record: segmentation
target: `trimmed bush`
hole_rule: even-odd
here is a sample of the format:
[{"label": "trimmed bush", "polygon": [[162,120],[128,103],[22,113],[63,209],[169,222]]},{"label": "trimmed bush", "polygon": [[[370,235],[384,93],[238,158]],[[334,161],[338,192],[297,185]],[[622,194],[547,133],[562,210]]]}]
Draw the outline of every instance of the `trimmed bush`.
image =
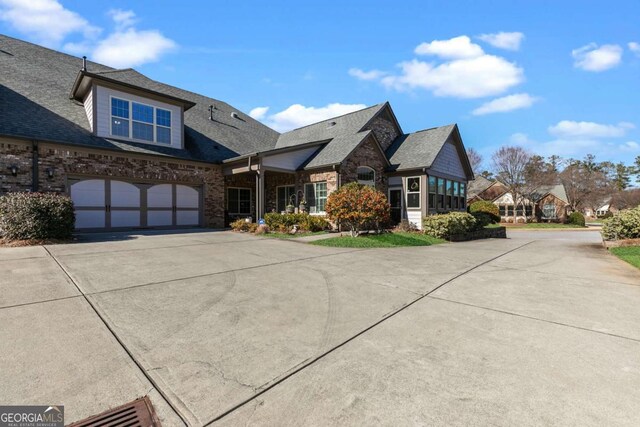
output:
[{"label": "trimmed bush", "polygon": [[476,221],[475,228],[478,230],[495,223],[493,215],[490,214],[486,212],[479,211],[477,212],[470,213],[474,218]]},{"label": "trimmed bush", "polygon": [[473,214],[478,213],[483,213],[484,215],[473,216],[477,219],[481,218],[482,221],[491,221],[484,224],[487,225],[494,223],[499,223],[501,219],[498,206],[491,202],[482,200],[481,201],[477,201],[469,205],[469,213]]},{"label": "trimmed bush", "polygon": [[75,219],[72,200],[66,196],[54,193],[9,193],[0,197],[0,235],[5,238],[11,240],[46,239],[65,239],[70,238],[74,229]]},{"label": "trimmed bush", "polygon": [[476,229],[476,220],[471,214],[463,212],[452,212],[444,214],[426,216],[423,220],[423,233],[439,238],[449,239],[453,236],[466,234]]},{"label": "trimmed bush", "polygon": [[325,208],[328,218],[343,227],[350,231],[352,237],[357,236],[360,231],[371,229],[380,230],[390,222],[390,211],[389,204],[385,195],[381,192],[372,187],[353,182],[341,187],[329,195]]},{"label": "trimmed bush", "polygon": [[623,210],[614,214],[610,218],[603,220],[603,224],[601,232],[605,240],[616,240],[640,238],[640,206],[635,208]]},{"label": "trimmed bush", "polygon": [[575,211],[577,212],[572,212],[568,217],[567,219],[567,223],[576,225],[581,226],[585,226],[585,218],[583,214],[582,213]]},{"label": "trimmed bush", "polygon": [[290,214],[268,213],[264,215],[265,224],[269,227],[270,230],[275,230],[279,232],[288,232],[296,225],[303,231],[315,232],[330,229],[331,225],[324,217],[311,215],[307,213]]}]

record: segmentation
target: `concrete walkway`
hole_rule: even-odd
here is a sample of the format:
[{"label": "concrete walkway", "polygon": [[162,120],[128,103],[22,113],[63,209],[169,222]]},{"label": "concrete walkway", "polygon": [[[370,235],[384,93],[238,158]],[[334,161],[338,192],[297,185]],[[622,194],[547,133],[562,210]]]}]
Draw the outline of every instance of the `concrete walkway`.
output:
[{"label": "concrete walkway", "polygon": [[193,232],[181,234],[118,235],[71,245],[0,249],[0,343],[0,395],[4,404],[64,404],[67,424],[148,393],[165,426],[200,425],[640,425],[640,272],[602,250],[597,232],[514,232],[512,238],[421,247],[365,250],[320,247],[226,232]]}]

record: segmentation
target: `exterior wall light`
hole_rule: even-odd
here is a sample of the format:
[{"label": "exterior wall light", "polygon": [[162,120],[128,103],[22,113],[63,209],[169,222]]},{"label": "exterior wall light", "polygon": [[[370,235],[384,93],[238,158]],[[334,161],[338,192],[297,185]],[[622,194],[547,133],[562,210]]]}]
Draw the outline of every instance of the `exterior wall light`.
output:
[{"label": "exterior wall light", "polygon": [[16,177],[19,169],[20,168],[16,165],[12,165],[7,168],[11,171],[12,176]]},{"label": "exterior wall light", "polygon": [[53,168],[47,168],[46,170],[46,174],[49,179],[52,179],[54,177],[55,169]]}]

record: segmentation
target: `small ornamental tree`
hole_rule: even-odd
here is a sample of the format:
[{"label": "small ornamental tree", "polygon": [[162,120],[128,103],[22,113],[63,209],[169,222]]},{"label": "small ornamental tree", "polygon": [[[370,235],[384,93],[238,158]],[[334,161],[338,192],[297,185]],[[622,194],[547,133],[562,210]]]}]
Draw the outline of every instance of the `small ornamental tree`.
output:
[{"label": "small ornamental tree", "polygon": [[330,194],[327,200],[325,210],[329,219],[333,221],[338,225],[347,228],[350,232],[352,237],[357,236],[360,231],[367,229],[374,229],[379,230],[390,221],[390,208],[387,199],[383,193],[372,187],[353,182],[345,185]]}]

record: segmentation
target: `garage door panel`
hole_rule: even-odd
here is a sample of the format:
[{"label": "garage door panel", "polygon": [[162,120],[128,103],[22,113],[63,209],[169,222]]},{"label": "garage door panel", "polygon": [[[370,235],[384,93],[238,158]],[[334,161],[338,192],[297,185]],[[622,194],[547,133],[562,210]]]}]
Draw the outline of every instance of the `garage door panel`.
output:
[{"label": "garage door panel", "polygon": [[151,227],[156,226],[173,226],[173,214],[172,210],[161,210],[157,211],[147,211],[147,225]]},{"label": "garage door panel", "polygon": [[177,210],[176,217],[177,225],[187,225],[192,226],[199,225],[199,212],[196,210],[190,211],[192,210]]},{"label": "garage door panel", "polygon": [[111,201],[110,205],[113,207],[140,207],[140,189],[132,184],[120,181],[111,181],[111,185],[110,189],[111,193]]},{"label": "garage door panel", "polygon": [[85,180],[83,181],[77,182],[71,185],[71,197],[76,207],[103,207],[106,205],[105,196],[105,180]]},{"label": "garage door panel", "polygon": [[77,210],[75,213],[76,218],[75,225],[76,229],[100,228],[104,228],[106,225],[106,213],[104,210],[100,211],[96,210]]},{"label": "garage door panel", "polygon": [[111,227],[140,227],[140,210],[125,210],[123,211],[111,211]]},{"label": "garage door panel", "polygon": [[160,184],[150,187],[147,191],[147,206],[160,208],[164,207],[171,208],[173,205],[173,193],[171,184]]},{"label": "garage door panel", "polygon": [[182,185],[176,185],[176,208],[199,208],[199,199],[200,201],[199,192],[195,188]]}]

